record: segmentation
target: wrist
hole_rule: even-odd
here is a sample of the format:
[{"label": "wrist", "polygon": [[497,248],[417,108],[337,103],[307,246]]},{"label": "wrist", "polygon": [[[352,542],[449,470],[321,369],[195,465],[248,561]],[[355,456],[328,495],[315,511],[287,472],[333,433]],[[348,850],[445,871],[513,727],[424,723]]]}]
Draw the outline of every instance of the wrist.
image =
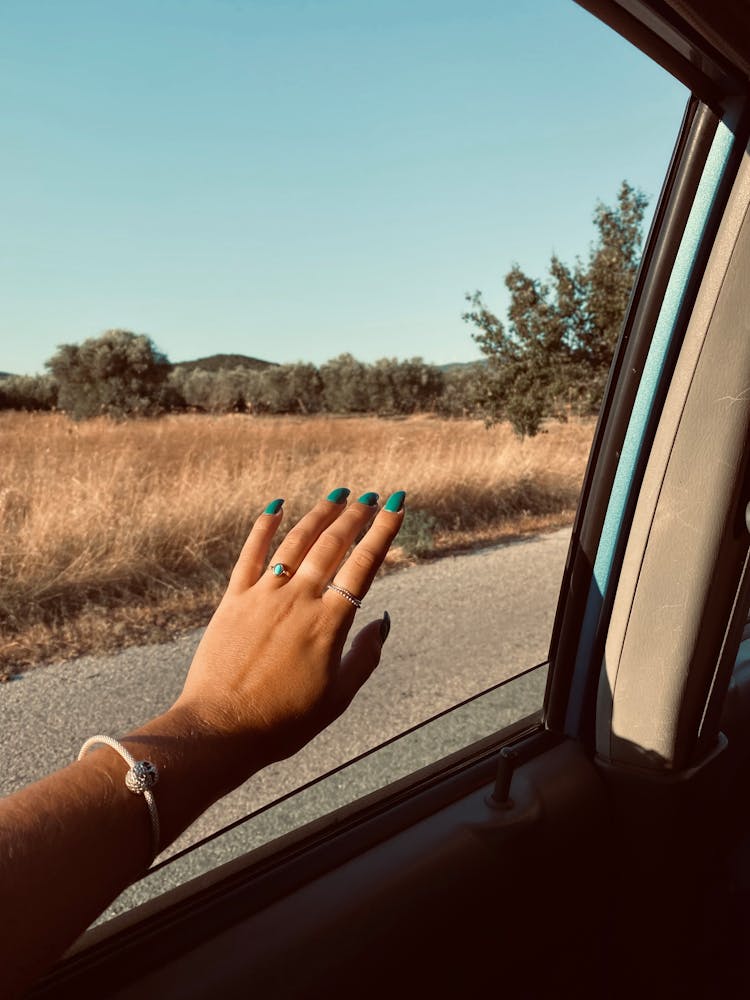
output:
[{"label": "wrist", "polygon": [[121,739],[122,744],[138,760],[148,760],[158,768],[159,780],[153,791],[158,811],[162,834],[160,850],[164,849],[206,809],[249,777],[252,771],[239,766],[238,756],[227,737],[184,704],[176,704],[167,711]]},{"label": "wrist", "polygon": [[229,708],[207,703],[205,699],[187,696],[183,693],[164,716],[175,719],[175,725],[189,734],[190,740],[217,762],[219,773],[223,773],[227,783],[223,795],[242,784],[254,774],[280,759],[283,755],[277,753],[276,742],[269,726],[259,714],[257,719],[246,718],[238,719],[238,713]]}]

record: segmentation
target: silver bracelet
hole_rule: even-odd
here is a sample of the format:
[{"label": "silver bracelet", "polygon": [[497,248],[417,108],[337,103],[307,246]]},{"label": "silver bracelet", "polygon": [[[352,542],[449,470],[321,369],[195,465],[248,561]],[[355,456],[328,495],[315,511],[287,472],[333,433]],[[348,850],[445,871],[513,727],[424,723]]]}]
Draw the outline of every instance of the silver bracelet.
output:
[{"label": "silver bracelet", "polygon": [[132,754],[120,743],[112,738],[105,735],[96,735],[86,740],[79,753],[77,760],[81,760],[90,749],[96,745],[106,745],[116,751],[128,765],[129,769],[125,777],[125,783],[128,790],[136,794],[142,794],[149,810],[152,828],[153,852],[154,858],[159,853],[160,841],[160,827],[158,813],[154,796],[151,790],[157,783],[159,779],[159,773],[157,767],[151,762],[147,760],[136,761]]}]

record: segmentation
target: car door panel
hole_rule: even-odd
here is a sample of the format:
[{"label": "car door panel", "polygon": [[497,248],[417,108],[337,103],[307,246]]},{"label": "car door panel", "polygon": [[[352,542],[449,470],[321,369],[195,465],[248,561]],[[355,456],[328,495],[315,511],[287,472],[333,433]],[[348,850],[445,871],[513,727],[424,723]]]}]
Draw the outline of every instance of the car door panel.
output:
[{"label": "car door panel", "polygon": [[[511,783],[512,807],[491,804],[492,781],[260,909],[252,902],[260,898],[250,879],[246,887],[247,912],[216,934],[113,994],[122,998],[147,995],[170,997],[245,995],[248,988],[247,967],[252,968],[252,989],[262,995],[304,996],[343,995],[350,990],[369,996],[407,988],[465,987],[500,980],[522,986],[541,938],[555,941],[553,959],[546,945],[548,965],[543,973],[535,968],[527,984],[558,988],[575,983],[584,953],[576,943],[583,926],[577,921],[586,907],[593,932],[594,886],[579,879],[604,841],[607,805],[603,783],[578,744],[566,740],[519,766]],[[497,942],[514,957],[505,967],[492,956]],[[539,910],[539,899],[552,893],[558,905]]]}]

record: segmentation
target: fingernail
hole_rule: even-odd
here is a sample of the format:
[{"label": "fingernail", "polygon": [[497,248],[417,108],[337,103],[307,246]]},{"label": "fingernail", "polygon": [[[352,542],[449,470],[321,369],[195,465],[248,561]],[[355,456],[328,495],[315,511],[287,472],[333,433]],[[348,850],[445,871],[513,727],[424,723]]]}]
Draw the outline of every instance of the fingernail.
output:
[{"label": "fingernail", "polygon": [[392,494],[387,501],[384,508],[386,511],[393,512],[399,512],[403,507],[406,494],[405,491],[401,490]]},{"label": "fingernail", "polygon": [[384,612],[380,627],[381,645],[384,644],[390,632],[391,622],[390,616],[387,610]]},{"label": "fingernail", "polygon": [[283,498],[272,500],[263,513],[272,515],[277,514],[280,510],[284,502]]},{"label": "fingernail", "polygon": [[327,496],[327,500],[339,504],[344,503],[350,494],[351,491],[347,488],[336,488]]},{"label": "fingernail", "polygon": [[375,506],[379,498],[379,494],[375,492],[367,492],[359,497],[357,502],[361,503],[368,506]]}]

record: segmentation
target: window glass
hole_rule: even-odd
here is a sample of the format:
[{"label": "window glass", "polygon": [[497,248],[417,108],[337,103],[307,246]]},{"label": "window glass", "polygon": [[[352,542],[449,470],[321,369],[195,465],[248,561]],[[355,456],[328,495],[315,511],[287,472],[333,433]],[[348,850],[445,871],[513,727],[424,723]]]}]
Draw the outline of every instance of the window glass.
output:
[{"label": "window glass", "polygon": [[[175,851],[423,721],[545,660],[572,520],[613,343],[686,100],[685,89],[573,3],[413,2],[137,0],[125,5],[9,0],[0,13],[0,94],[6,125],[0,415],[0,697],[4,722],[0,792],[5,793],[71,760],[92,732],[123,733],[171,704],[253,517],[274,497],[285,496],[286,526],[334,487],[408,493],[405,527],[360,615],[366,621],[389,610],[393,625],[380,667],[344,717],[295,759],[261,774],[179,840]],[[519,716],[540,706],[543,684],[527,685],[511,704]]]},{"label": "window glass", "polygon": [[[327,775],[314,777],[302,787],[300,771],[292,773],[285,762],[270,769],[258,785],[253,780],[252,800],[242,799],[245,819],[224,830],[210,812],[200,819],[194,834],[204,833],[203,840],[189,846],[181,853],[172,849],[162,864],[118,897],[97,922],[101,923],[246,853],[402,778],[407,777],[417,770],[496,733],[500,729],[526,718],[538,709],[543,695],[547,673],[545,665],[540,665],[481,694],[346,764]],[[233,794],[246,797],[247,789]],[[290,789],[285,796],[280,793],[284,787]],[[214,837],[213,831],[218,828],[223,831]]]}]

